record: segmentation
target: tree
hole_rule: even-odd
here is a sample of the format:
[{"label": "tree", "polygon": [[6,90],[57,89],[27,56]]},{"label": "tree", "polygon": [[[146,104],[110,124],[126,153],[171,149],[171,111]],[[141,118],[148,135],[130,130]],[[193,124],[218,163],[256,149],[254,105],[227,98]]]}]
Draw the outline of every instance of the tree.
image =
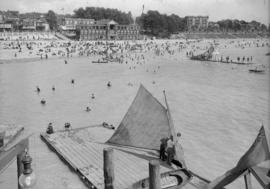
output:
[{"label": "tree", "polygon": [[57,17],[55,13],[53,12],[55,11],[49,10],[47,14],[46,13],[46,17],[45,17],[49,25],[51,30],[56,30],[57,28]]},{"label": "tree", "polygon": [[133,23],[133,20],[131,12],[125,13],[126,12],[122,12],[116,9],[112,9],[108,8],[107,9],[99,7],[87,7],[84,9],[85,8],[80,8],[76,10],[74,10],[74,17],[79,18],[86,18],[98,20],[104,19],[108,19],[113,20],[119,23],[120,24],[129,24]]}]

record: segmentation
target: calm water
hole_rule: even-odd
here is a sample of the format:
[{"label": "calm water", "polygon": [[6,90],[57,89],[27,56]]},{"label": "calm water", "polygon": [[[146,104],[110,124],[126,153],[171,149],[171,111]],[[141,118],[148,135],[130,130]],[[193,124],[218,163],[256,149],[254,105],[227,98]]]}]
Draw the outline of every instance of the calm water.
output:
[{"label": "calm water", "polygon": [[[70,122],[74,128],[97,124],[105,121],[117,126],[120,122],[136,94],[140,83],[144,84],[149,91],[163,103],[162,89],[166,90],[175,126],[182,134],[182,142],[188,167],[195,172],[209,179],[213,179],[233,167],[241,156],[253,142],[262,123],[269,126],[269,56],[264,56],[270,50],[264,47],[243,49],[235,48],[220,49],[221,54],[233,56],[253,56],[253,62],[266,65],[266,74],[251,74],[247,70],[255,66],[246,66],[227,64],[192,62],[183,55],[169,59],[164,57],[151,58],[146,65],[137,67],[136,70],[128,70],[129,66],[116,64],[104,65],[95,65],[87,58],[71,58],[66,66],[63,60],[56,60],[27,63],[0,64],[0,124],[23,124],[27,130],[35,134],[31,137],[30,152],[34,160],[33,167],[38,177],[38,182],[35,188],[42,189],[86,188],[80,181],[39,138],[39,134],[45,130],[49,122],[53,122],[55,129],[62,129],[65,122]],[[10,189],[16,187],[16,167],[14,162],[0,177],[0,188]],[[244,188],[242,179],[232,184],[227,188],[239,189]],[[106,83],[110,80],[113,88],[107,90]],[[34,93],[37,85],[42,89],[40,94]],[[42,107],[40,101],[44,97],[48,103]],[[89,114],[83,110],[89,105],[92,110]],[[92,92],[97,96],[95,100],[90,99]],[[70,83],[71,77],[75,79],[75,86]],[[160,68],[157,73],[153,72],[158,64]],[[128,82],[134,83],[133,87],[127,86]],[[56,91],[50,90],[54,84]]]}]

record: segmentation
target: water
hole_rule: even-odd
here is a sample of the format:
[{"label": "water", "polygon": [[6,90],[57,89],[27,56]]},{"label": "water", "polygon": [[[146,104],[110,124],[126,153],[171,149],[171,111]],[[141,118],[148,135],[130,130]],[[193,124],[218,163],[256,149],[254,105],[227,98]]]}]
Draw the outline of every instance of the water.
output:
[{"label": "water", "polygon": [[[45,130],[49,122],[53,123],[55,129],[62,129],[65,122],[70,122],[74,128],[97,124],[104,121],[118,125],[123,117],[136,94],[140,83],[144,84],[149,91],[162,102],[164,102],[162,90],[165,89],[176,129],[182,133],[181,143],[184,148],[187,165],[191,170],[211,180],[215,178],[234,166],[243,154],[253,142],[262,123],[269,126],[269,57],[265,56],[269,49],[261,47],[257,48],[252,47],[244,49],[234,48],[220,49],[221,54],[234,56],[253,56],[253,62],[266,65],[266,74],[254,74],[247,72],[252,66],[245,66],[228,64],[208,63],[190,61],[184,56],[185,52],[181,56],[172,58],[165,57],[151,58],[145,66],[137,66],[136,70],[128,70],[129,66],[116,64],[102,65],[91,64],[90,58],[71,58],[65,66],[63,59],[24,63],[0,64],[0,124],[21,124],[33,134],[30,141],[30,153],[34,160],[33,167],[38,177],[38,182],[35,188],[42,189],[56,188],[61,189],[71,188],[77,189],[86,188],[75,174],[53,153],[46,146],[39,138],[39,134]],[[10,189],[16,187],[16,167],[14,162],[0,177],[0,188]],[[233,189],[244,189],[243,178],[227,187]],[[44,107],[39,103],[42,98],[46,99],[47,103]],[[41,93],[37,94],[34,89],[38,85],[41,89]],[[110,80],[113,86],[108,90],[106,84]],[[89,113],[84,111],[87,105],[93,110]],[[161,66],[157,73],[153,72],[157,65]],[[96,97],[95,101],[90,98],[93,92]],[[72,78],[76,79],[74,86],[70,82]],[[134,83],[134,87],[128,86],[128,82]],[[50,90],[54,84],[56,91]],[[254,183],[256,189],[258,184]]]}]

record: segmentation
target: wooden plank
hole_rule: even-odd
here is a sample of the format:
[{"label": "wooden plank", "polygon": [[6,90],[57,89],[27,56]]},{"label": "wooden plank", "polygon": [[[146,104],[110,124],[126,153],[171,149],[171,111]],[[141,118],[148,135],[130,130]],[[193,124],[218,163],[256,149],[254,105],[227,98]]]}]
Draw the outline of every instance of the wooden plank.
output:
[{"label": "wooden plank", "polygon": [[24,127],[17,125],[0,125],[0,132],[3,131],[5,131],[4,142],[4,144],[1,148],[0,146],[0,151],[4,149],[4,148],[8,148],[18,137],[20,134],[21,136],[21,134],[24,129]]},{"label": "wooden plank", "polygon": [[28,138],[25,139],[21,141],[17,144],[7,151],[2,151],[0,154],[0,171],[6,167],[6,165],[8,165],[10,161],[16,157],[16,156],[22,152],[27,148],[28,148],[29,142]]}]

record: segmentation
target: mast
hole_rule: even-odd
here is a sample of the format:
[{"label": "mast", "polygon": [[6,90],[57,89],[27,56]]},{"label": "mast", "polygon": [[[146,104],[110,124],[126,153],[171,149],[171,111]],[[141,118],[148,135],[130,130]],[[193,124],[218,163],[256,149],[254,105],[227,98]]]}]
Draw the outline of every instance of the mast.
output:
[{"label": "mast", "polygon": [[175,139],[176,135],[173,122],[170,111],[166,96],[165,90],[163,90],[165,101],[166,106],[167,110],[167,114],[169,123],[170,131],[171,129],[171,133],[173,136],[175,140],[176,138]]},{"label": "mast", "polygon": [[[165,90],[163,90],[164,98],[165,98],[165,102],[167,110],[167,114],[168,118],[169,126],[171,133],[174,139],[174,141],[175,141],[177,137],[176,134],[172,118],[170,111],[170,110],[167,100]],[[184,169],[185,167],[186,169],[186,165],[184,159],[184,153],[182,148],[180,144],[178,142],[176,143],[175,144],[175,151],[177,160],[181,162]]]}]

